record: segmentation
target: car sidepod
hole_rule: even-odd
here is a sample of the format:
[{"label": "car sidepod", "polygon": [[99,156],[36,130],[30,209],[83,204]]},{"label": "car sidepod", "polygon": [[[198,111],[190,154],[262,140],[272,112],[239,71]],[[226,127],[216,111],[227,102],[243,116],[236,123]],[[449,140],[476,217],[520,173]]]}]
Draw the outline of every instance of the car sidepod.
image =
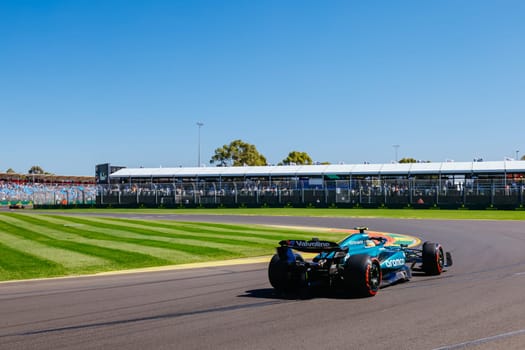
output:
[{"label": "car sidepod", "polygon": [[405,252],[401,250],[395,251],[385,251],[379,254],[380,265],[383,273],[383,280],[382,286],[393,284],[399,282],[409,281],[412,277],[412,275],[410,267],[406,265],[407,261],[406,257]]}]

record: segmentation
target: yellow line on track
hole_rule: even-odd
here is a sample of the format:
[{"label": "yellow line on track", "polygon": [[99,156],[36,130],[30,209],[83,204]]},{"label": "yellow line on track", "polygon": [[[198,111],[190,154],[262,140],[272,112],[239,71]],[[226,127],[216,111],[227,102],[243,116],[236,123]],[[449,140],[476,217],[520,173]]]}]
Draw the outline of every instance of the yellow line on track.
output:
[{"label": "yellow line on track", "polygon": [[103,276],[118,275],[138,273],[163,271],[180,270],[216,267],[264,263],[270,262],[271,256],[262,256],[260,257],[242,258],[226,260],[192,263],[175,265],[171,265],[123,270],[103,272],[92,274],[55,277],[18,280],[14,280],[0,281],[0,284],[19,282],[46,280],[52,280],[90,277]]},{"label": "yellow line on track", "polygon": [[108,275],[121,274],[143,272],[163,271],[178,270],[215,267],[240,265],[261,263],[270,261],[271,256],[265,256],[261,257],[241,258],[227,260],[203,262],[173,265],[161,266],[155,267],[134,269],[117,271],[104,272],[95,274],[95,276]]}]

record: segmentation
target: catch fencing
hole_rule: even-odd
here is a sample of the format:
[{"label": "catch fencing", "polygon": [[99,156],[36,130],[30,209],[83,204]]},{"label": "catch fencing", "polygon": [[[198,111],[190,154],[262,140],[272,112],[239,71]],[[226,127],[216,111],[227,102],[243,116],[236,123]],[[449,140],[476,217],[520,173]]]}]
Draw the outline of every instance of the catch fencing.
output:
[{"label": "catch fencing", "polygon": [[405,207],[426,208],[430,207],[451,208],[482,208],[515,209],[524,207],[525,186],[523,182],[509,182],[504,179],[468,180],[459,183],[424,179],[376,179],[372,180],[325,180],[314,186],[303,181],[267,181],[215,182],[208,181],[165,183],[133,183],[97,186],[96,204],[100,206],[147,207],[329,207],[381,207],[400,208]]}]

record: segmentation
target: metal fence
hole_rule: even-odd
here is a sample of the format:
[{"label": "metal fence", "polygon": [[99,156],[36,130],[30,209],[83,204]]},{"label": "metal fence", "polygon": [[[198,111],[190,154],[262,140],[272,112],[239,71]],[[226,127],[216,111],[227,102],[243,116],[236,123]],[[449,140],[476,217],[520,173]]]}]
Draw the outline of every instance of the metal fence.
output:
[{"label": "metal fence", "polygon": [[372,180],[335,180],[325,181],[315,186],[299,181],[283,181],[203,182],[153,183],[130,183],[119,185],[106,185],[97,187],[97,204],[102,206],[191,207],[201,206],[210,207],[236,207],[243,206],[250,207],[281,206],[306,207],[310,206],[323,207],[425,207],[520,208],[524,206],[525,186],[524,182],[509,182],[504,179],[468,180],[459,183],[433,180],[403,179]]}]

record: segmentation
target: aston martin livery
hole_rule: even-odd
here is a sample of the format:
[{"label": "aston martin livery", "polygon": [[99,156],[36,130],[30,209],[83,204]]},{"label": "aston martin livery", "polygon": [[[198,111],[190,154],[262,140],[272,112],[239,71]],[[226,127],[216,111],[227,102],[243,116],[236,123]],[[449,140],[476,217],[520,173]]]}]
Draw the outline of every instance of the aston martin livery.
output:
[{"label": "aston martin livery", "polygon": [[[412,271],[417,271],[429,275],[440,275],[447,267],[452,266],[451,252],[445,252],[439,243],[424,242],[421,248],[410,248],[407,244],[393,245],[386,245],[387,241],[386,237],[370,235],[366,231],[367,227],[356,227],[359,232],[350,235],[338,243],[320,240],[315,238],[309,241],[303,240],[284,240],[280,242],[276,254],[272,257],[268,269],[270,283],[277,291],[288,291],[306,288],[326,287],[342,289],[356,296],[375,296],[381,287],[410,280],[412,276]],[[317,253],[311,261],[307,261],[298,252]]]}]

